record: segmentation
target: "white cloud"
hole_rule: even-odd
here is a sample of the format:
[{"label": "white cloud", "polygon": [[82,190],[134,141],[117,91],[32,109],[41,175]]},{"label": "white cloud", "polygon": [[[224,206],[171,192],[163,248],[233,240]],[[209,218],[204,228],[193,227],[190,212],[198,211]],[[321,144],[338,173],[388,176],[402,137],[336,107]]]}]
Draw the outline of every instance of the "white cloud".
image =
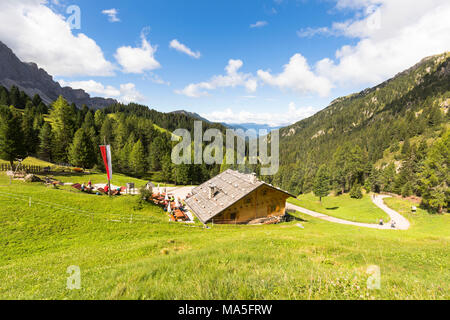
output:
[{"label": "white cloud", "polygon": [[128,84],[121,84],[120,87],[121,97],[120,95],[120,100],[126,103],[135,102],[141,102],[145,100],[145,97],[136,89],[135,84],[131,83],[126,83]]},{"label": "white cloud", "polygon": [[185,45],[181,43],[176,39],[175,39],[171,41],[169,46],[174,49],[178,51],[186,54],[196,59],[198,59],[201,57],[201,53],[199,51],[193,52],[190,48]]},{"label": "white cloud", "polygon": [[155,59],[155,55],[157,48],[157,46],[152,47],[150,43],[146,38],[146,30],[141,31],[141,47],[134,48],[129,46],[125,46],[118,48],[115,54],[116,61],[122,66],[123,73],[133,73],[138,74],[143,73],[147,71],[153,70],[161,67],[160,63]]},{"label": "white cloud", "polygon": [[261,112],[233,111],[230,107],[224,110],[201,114],[202,117],[214,122],[221,122],[237,124],[248,123],[265,124],[273,127],[289,125],[311,116],[317,112],[320,108],[310,107],[296,107],[295,103],[291,102],[288,107],[284,112],[278,108],[276,112],[272,113],[268,112]]},{"label": "white cloud", "polygon": [[324,34],[322,35],[327,35],[332,34],[332,32],[328,27],[324,27],[314,28],[308,27],[308,28],[297,31],[297,35],[301,38],[310,38],[317,35]]},{"label": "white cloud", "polygon": [[318,75],[327,78],[334,83],[342,86],[361,85],[373,85],[381,82],[408,68],[427,56],[441,53],[450,49],[450,3],[445,0],[415,1],[405,0],[389,1],[385,0],[338,0],[336,8],[341,9],[348,8],[357,10],[354,18],[346,21],[333,23],[330,34],[359,39],[356,45],[345,45],[336,51],[335,59],[327,58],[323,59],[316,64],[315,68]]},{"label": "white cloud", "polygon": [[106,86],[106,87],[102,84],[98,82],[93,80],[81,81],[77,81],[67,82],[63,80],[59,80],[60,85],[63,87],[67,86],[76,89],[82,89],[92,95],[99,95],[105,97],[116,97],[120,96],[120,90],[119,90],[112,86]]},{"label": "white cloud", "polygon": [[117,16],[118,14],[118,10],[114,8],[110,9],[107,9],[102,11],[102,14],[106,15],[110,18],[108,18],[109,21],[114,23],[115,22],[120,22],[120,20]]},{"label": "white cloud", "polygon": [[57,76],[110,76],[114,74],[113,64],[106,60],[101,49],[94,40],[81,33],[74,35],[62,15],[57,14],[46,6],[47,0],[26,0],[22,1],[10,0],[1,0],[0,5],[0,19],[1,23],[0,34],[1,41],[11,48],[21,60],[34,62],[51,74]]},{"label": "white cloud", "polygon": [[268,23],[267,21],[258,21],[255,23],[250,25],[250,28],[258,28],[263,27],[269,24]]},{"label": "white cloud", "polygon": [[225,69],[226,71],[226,75],[217,75],[213,77],[207,82],[203,82],[190,84],[183,89],[174,91],[178,94],[183,94],[189,97],[196,98],[208,95],[208,90],[212,90],[223,87],[229,87],[244,86],[248,92],[255,92],[257,88],[258,84],[256,79],[250,74],[246,74],[238,71],[243,66],[243,62],[240,60],[236,60],[230,59]]},{"label": "white cloud", "polygon": [[121,84],[119,88],[112,86],[106,86],[98,82],[93,80],[79,81],[69,81],[59,80],[60,85],[64,87],[66,86],[70,87],[74,89],[82,89],[89,93],[92,96],[98,96],[108,98],[114,98],[120,101],[125,103],[136,102],[143,102],[146,98],[136,89],[135,84],[131,83]]},{"label": "white cloud", "polygon": [[310,68],[305,58],[300,54],[298,53],[292,56],[288,64],[284,66],[284,71],[277,75],[273,75],[268,71],[258,70],[257,75],[267,84],[278,87],[282,89],[290,89],[297,92],[303,93],[316,93],[323,97],[328,96],[333,86],[331,82],[327,78],[316,75]]}]

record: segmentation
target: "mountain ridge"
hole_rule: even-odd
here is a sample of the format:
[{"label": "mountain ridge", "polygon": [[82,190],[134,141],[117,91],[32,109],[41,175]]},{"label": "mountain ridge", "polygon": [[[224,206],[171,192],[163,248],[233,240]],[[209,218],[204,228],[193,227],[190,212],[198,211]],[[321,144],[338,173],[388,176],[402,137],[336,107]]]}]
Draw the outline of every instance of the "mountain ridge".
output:
[{"label": "mountain ridge", "polygon": [[68,101],[75,104],[80,108],[84,104],[93,109],[99,109],[118,102],[114,99],[97,97],[92,97],[82,89],[73,89],[69,87],[62,87],[58,82],[54,81],[52,76],[47,73],[44,69],[39,67],[35,62],[22,62],[14,53],[10,48],[0,41],[0,84],[9,90],[12,86],[16,86],[22,91],[32,97],[37,93],[46,104],[50,104],[54,101],[61,95]]},{"label": "mountain ridge", "polygon": [[[419,63],[374,87],[366,89],[360,92],[336,99],[327,107],[314,115],[280,130],[280,170],[277,175],[268,180],[288,190],[299,193],[311,191],[315,175],[320,165],[326,165],[335,175],[341,168],[334,158],[340,154],[351,154],[352,148],[359,148],[356,153],[362,157],[367,168],[382,158],[386,152],[397,150],[413,137],[419,137],[414,141],[435,141],[449,125],[450,87],[450,51],[440,54],[424,58]],[[357,181],[364,182],[364,177],[358,177]],[[397,166],[397,171],[402,168]],[[365,175],[369,174],[366,170]]]}]

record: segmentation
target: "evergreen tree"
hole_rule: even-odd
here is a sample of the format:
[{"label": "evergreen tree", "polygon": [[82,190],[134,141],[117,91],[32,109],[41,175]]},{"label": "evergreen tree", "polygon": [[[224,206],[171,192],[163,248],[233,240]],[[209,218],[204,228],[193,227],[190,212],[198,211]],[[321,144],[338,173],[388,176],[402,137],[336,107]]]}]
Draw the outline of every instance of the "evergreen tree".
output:
[{"label": "evergreen tree", "polygon": [[132,151],[130,155],[130,166],[133,174],[138,177],[142,177],[145,174],[146,170],[146,162],[144,148],[142,143],[140,139],[134,145]]},{"label": "evergreen tree", "polygon": [[87,130],[93,129],[95,133],[95,129],[96,127],[95,125],[94,116],[90,110],[86,113],[82,127],[86,129]]},{"label": "evergreen tree", "polygon": [[190,166],[186,164],[179,164],[181,165],[177,165],[173,166],[173,178],[175,182],[175,184],[188,185],[190,182]]},{"label": "evergreen tree", "polygon": [[17,86],[12,86],[9,94],[10,102],[11,105],[17,108],[22,109],[24,106],[21,100],[21,98],[20,91]]},{"label": "evergreen tree", "polygon": [[32,102],[35,107],[38,107],[42,102],[42,101],[41,97],[37,94],[36,93],[33,97]]},{"label": "evergreen tree", "polygon": [[355,184],[352,188],[350,192],[350,197],[356,199],[361,199],[363,198],[362,189],[361,191],[361,186],[359,184]]},{"label": "evergreen tree", "polygon": [[322,197],[326,197],[329,193],[330,187],[330,179],[327,167],[324,165],[322,165],[317,172],[313,188],[313,191],[316,196],[320,198],[320,202],[322,202]]},{"label": "evergreen tree", "polygon": [[97,159],[95,150],[93,142],[90,135],[84,128],[80,128],[76,133],[72,144],[69,149],[69,159],[72,165],[78,166],[84,168],[92,168],[95,164]]},{"label": "evergreen tree", "polygon": [[106,116],[105,115],[102,111],[103,110],[97,110],[94,115],[94,121],[96,129],[99,132],[101,129]]},{"label": "evergreen tree", "polygon": [[12,168],[15,160],[19,159],[23,159],[27,156],[27,152],[26,147],[24,143],[24,137],[21,125],[22,121],[20,113],[16,111],[13,107],[9,108],[8,107],[0,106],[0,158],[10,163]]},{"label": "evergreen tree", "polygon": [[172,161],[170,156],[169,155],[165,155],[163,158],[162,163],[162,176],[165,182],[167,183],[171,181],[172,181]]},{"label": "evergreen tree", "polygon": [[163,138],[163,136],[159,136],[155,138],[151,144],[149,151],[149,161],[151,168],[153,171],[157,171],[161,170],[163,157],[170,154],[171,150],[170,149],[170,142]]},{"label": "evergreen tree", "polygon": [[111,119],[107,117],[103,123],[100,132],[100,140],[102,143],[111,144],[114,142],[114,127],[115,125]]},{"label": "evergreen tree", "polygon": [[42,102],[37,106],[37,112],[41,114],[48,114],[49,111],[47,106]]},{"label": "evergreen tree", "polygon": [[39,157],[47,161],[52,161],[53,136],[52,131],[51,125],[49,123],[45,123],[40,131],[39,136],[40,143],[39,144],[39,149],[38,153]]},{"label": "evergreen tree", "polygon": [[408,136],[405,140],[401,150],[401,154],[405,156],[406,156],[410,153],[411,149],[410,140]]},{"label": "evergreen tree", "polygon": [[31,105],[27,104],[27,106],[24,111],[22,118],[22,129],[24,136],[24,143],[28,152],[33,155],[36,151],[38,141],[38,131],[35,130],[34,122],[35,120],[35,114],[33,111],[33,107],[31,103]]},{"label": "evergreen tree", "polygon": [[441,124],[443,119],[442,113],[439,107],[440,106],[435,105],[437,106],[432,106],[429,112],[428,117],[428,125],[431,127],[437,126]]},{"label": "evergreen tree", "polygon": [[436,141],[429,150],[426,160],[424,162],[424,167],[420,177],[421,191],[423,200],[423,204],[427,207],[437,210],[437,212],[442,213],[443,209],[448,206],[448,203],[450,199],[450,192],[449,188],[450,180],[450,173],[449,169],[450,161],[450,131],[447,131],[442,138]]},{"label": "evergreen tree", "polygon": [[0,106],[10,106],[10,103],[9,94],[6,88],[2,86],[0,86]]},{"label": "evergreen tree", "polygon": [[54,103],[50,115],[52,125],[54,134],[54,149],[52,152],[54,159],[61,162],[66,162],[68,158],[67,152],[74,135],[75,127],[75,115],[73,109],[61,95]]}]

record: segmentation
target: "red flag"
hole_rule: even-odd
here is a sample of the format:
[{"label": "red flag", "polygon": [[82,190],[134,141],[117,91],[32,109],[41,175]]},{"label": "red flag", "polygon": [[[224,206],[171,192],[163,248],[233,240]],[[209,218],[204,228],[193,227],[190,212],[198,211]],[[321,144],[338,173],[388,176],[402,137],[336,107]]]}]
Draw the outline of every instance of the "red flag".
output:
[{"label": "red flag", "polygon": [[111,180],[112,174],[112,169],[111,154],[110,145],[103,145],[101,146],[100,147],[102,156],[106,170],[107,174],[108,180]]}]

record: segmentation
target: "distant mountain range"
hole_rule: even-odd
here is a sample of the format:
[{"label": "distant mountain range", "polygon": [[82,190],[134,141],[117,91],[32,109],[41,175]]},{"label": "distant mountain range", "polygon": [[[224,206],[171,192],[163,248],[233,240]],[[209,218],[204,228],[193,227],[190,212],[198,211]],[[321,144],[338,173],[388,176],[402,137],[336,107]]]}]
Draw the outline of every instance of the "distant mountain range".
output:
[{"label": "distant mountain range", "polygon": [[[273,127],[267,124],[245,123],[235,124],[237,123],[228,123],[222,122],[221,124],[227,128],[235,130],[243,130],[245,134],[249,130],[254,130],[254,132],[250,131],[248,137],[255,138],[259,136],[259,130],[266,130],[267,134],[274,130],[282,128],[281,126]],[[212,123],[211,121],[203,117],[196,113],[185,111],[187,110],[178,110],[170,113],[181,114],[192,117],[197,119],[208,123]],[[245,135],[240,135],[243,136]]]},{"label": "distant mountain range", "polygon": [[32,97],[37,93],[45,103],[49,104],[57,99],[61,94],[68,102],[76,104],[80,108],[84,104],[93,109],[99,109],[118,102],[116,100],[94,97],[90,97],[90,95],[83,90],[79,89],[73,89],[69,87],[62,87],[58,82],[54,81],[52,76],[47,73],[44,69],[39,68],[37,64],[32,62],[28,63],[22,62],[13,52],[10,48],[0,41],[0,84],[9,90],[12,86],[16,86],[28,95]]},{"label": "distant mountain range", "polygon": [[273,127],[267,124],[246,123],[235,124],[227,123],[222,123],[226,126],[227,126],[236,130],[240,129],[244,131],[244,132],[248,130],[253,130],[256,132],[256,136],[258,136],[260,130],[266,130],[267,134],[274,130],[282,128],[281,126],[275,127]]}]

